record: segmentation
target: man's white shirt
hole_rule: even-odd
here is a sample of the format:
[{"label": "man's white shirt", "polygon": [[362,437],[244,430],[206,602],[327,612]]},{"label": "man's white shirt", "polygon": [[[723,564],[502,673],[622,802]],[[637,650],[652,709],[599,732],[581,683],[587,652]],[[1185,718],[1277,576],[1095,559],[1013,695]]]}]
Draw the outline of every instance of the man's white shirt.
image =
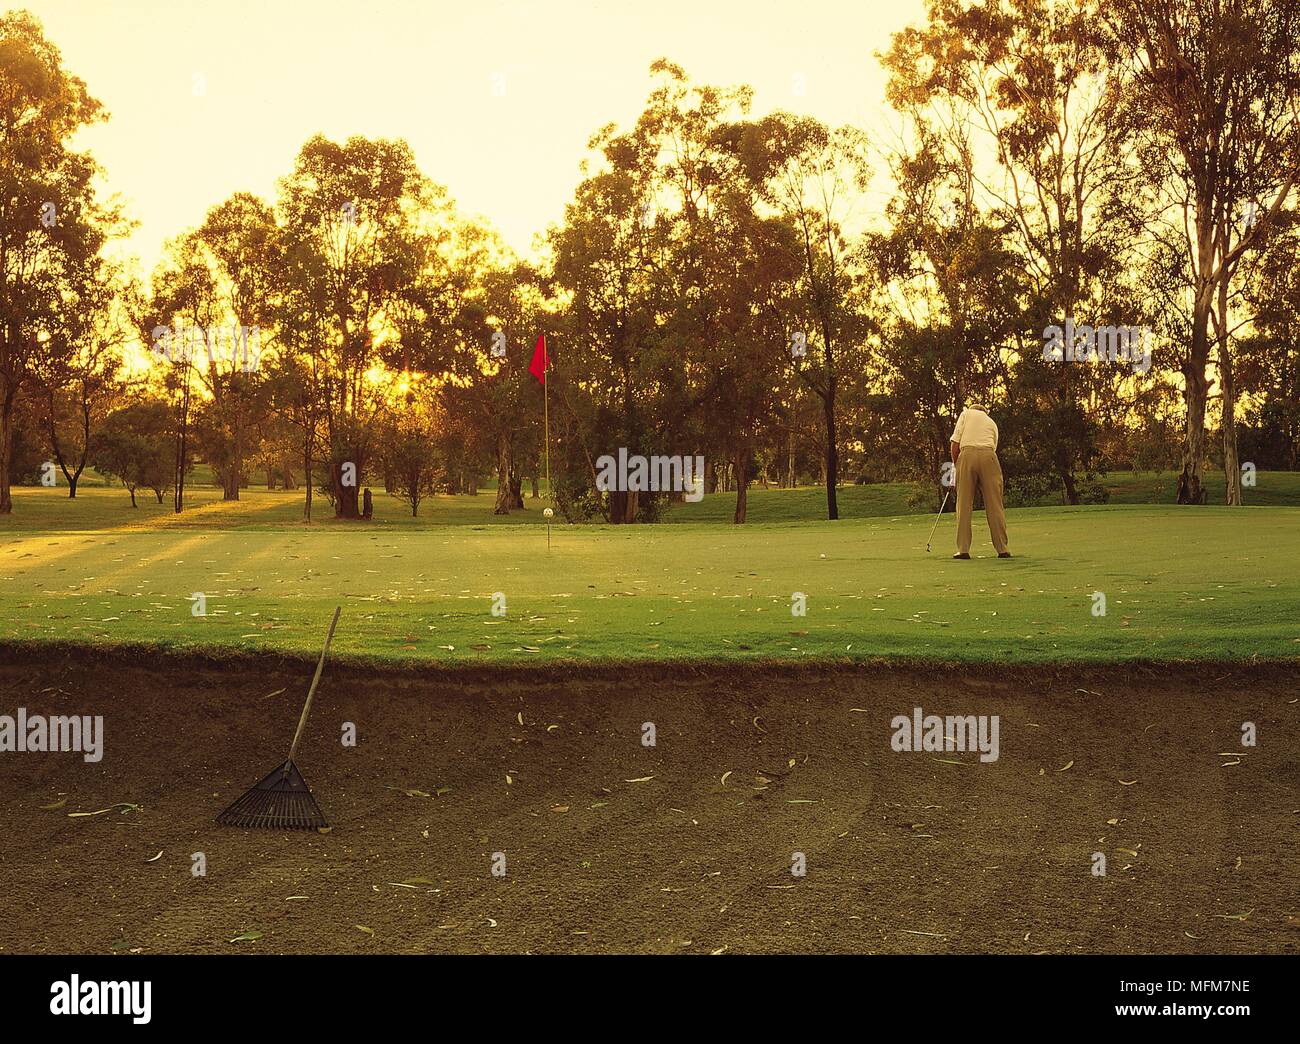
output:
[{"label": "man's white shirt", "polygon": [[950,440],[963,448],[987,448],[996,450],[998,442],[998,428],[995,422],[982,410],[966,407],[960,414]]}]

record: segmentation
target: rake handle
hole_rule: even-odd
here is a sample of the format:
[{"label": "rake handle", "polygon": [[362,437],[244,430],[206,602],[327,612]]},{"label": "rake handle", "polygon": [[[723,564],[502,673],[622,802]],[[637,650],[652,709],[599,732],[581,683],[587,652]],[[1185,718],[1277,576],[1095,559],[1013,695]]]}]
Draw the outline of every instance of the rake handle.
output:
[{"label": "rake handle", "polygon": [[288,771],[288,764],[293,761],[305,728],[315,692],[322,674],[327,654],[334,635],[335,629],[342,607],[337,605],[328,630],[326,641],[316,668],[291,746],[285,766],[286,776]]}]

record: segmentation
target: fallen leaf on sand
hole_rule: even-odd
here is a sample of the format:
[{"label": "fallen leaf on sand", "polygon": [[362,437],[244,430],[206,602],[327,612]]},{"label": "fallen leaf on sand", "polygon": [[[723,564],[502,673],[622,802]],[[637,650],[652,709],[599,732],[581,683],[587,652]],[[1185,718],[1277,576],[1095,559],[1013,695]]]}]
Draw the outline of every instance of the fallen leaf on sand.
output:
[{"label": "fallen leaf on sand", "polygon": [[359,924],[355,924],[353,927],[360,931],[372,936],[375,934],[373,928]]},{"label": "fallen leaf on sand", "polygon": [[42,810],[57,810],[65,806],[68,798],[64,797],[51,804],[40,806]]},{"label": "fallen leaf on sand", "polygon": [[163,850],[159,850],[159,852],[153,857],[145,860],[146,863],[152,863],[160,859],[163,854]]},{"label": "fallen leaf on sand", "polygon": [[234,943],[244,941],[253,941],[263,937],[263,933],[255,930],[249,930],[241,933],[227,942]]},{"label": "fallen leaf on sand", "polygon": [[647,782],[653,779],[653,775],[648,776],[624,780],[627,783],[640,783]]},{"label": "fallen leaf on sand", "polygon": [[139,811],[143,809],[143,806],[127,802],[121,802],[99,810],[91,812],[78,812],[68,813],[68,817],[72,818],[98,816],[118,808],[122,808],[122,815],[132,811]]}]

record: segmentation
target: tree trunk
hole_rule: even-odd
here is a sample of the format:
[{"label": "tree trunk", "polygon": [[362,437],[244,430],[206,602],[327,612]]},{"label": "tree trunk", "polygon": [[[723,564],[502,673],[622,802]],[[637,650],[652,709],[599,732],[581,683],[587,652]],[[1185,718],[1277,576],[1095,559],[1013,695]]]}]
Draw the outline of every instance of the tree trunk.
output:
[{"label": "tree trunk", "polygon": [[829,388],[823,400],[827,442],[826,451],[825,476],[827,499],[828,520],[838,520],[837,490],[838,478],[838,457],[835,409],[835,397],[833,388]]},{"label": "tree trunk", "polygon": [[[1182,466],[1177,489],[1177,504],[1202,504],[1206,501],[1202,480],[1202,464],[1205,434],[1205,417],[1208,389],[1205,371],[1209,356],[1209,323],[1214,287],[1208,283],[1199,287],[1193,306],[1192,341],[1187,361],[1183,368],[1185,381],[1186,429],[1182,457]],[[1202,256],[1201,271],[1208,271],[1209,256]]]},{"label": "tree trunk", "polygon": [[736,451],[734,463],[737,491],[736,505],[733,520],[734,524],[742,524],[746,521],[747,507],[748,463],[749,453],[747,448],[742,448]]},{"label": "tree trunk", "polygon": [[13,419],[14,401],[16,397],[15,391],[7,387],[4,401],[0,406],[0,515],[12,513],[11,480],[13,433]]},{"label": "tree trunk", "polygon": [[188,358],[185,379],[185,386],[182,394],[181,421],[177,437],[177,452],[174,503],[174,513],[182,513],[184,505],[184,484],[188,449],[187,446],[188,410],[190,389],[189,384]]},{"label": "tree trunk", "polygon": [[228,466],[223,476],[223,501],[239,501],[240,476],[240,468],[237,463],[233,463]]},{"label": "tree trunk", "polygon": [[[335,518],[361,519],[359,504],[361,474],[362,470],[360,461],[356,459],[358,455],[354,453],[348,453],[343,461],[331,461],[330,481],[335,494]],[[343,465],[346,461],[355,464],[354,481],[352,485],[343,485]]]},{"label": "tree trunk", "polygon": [[1226,271],[1219,284],[1219,323],[1217,343],[1222,403],[1221,422],[1223,442],[1225,481],[1225,501],[1228,506],[1242,506],[1242,498],[1235,417],[1236,392],[1228,324],[1228,288],[1229,276]]},{"label": "tree trunk", "polygon": [[304,455],[305,495],[304,518],[305,523],[311,521],[313,487],[313,478],[311,452],[312,435],[311,428],[306,428],[304,438]]},{"label": "tree trunk", "polygon": [[1071,469],[1068,465],[1058,468],[1058,476],[1061,482],[1066,504],[1079,505],[1079,495],[1076,481]]},{"label": "tree trunk", "polygon": [[514,501],[511,480],[513,468],[513,462],[511,440],[506,432],[502,431],[498,433],[497,448],[497,492],[493,510],[493,515],[508,515],[514,505]]}]

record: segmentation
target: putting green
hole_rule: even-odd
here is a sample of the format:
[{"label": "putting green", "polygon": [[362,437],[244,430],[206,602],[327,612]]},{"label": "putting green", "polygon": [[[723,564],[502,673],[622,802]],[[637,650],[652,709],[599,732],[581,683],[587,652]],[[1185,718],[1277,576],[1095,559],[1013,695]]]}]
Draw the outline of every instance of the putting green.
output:
[{"label": "putting green", "polygon": [[[1293,508],[1133,506],[1021,509],[1008,512],[1014,559],[992,558],[982,514],[976,516],[975,560],[952,561],[953,517],[945,514],[929,555],[924,547],[934,516],[921,515],[742,526],[686,523],[668,526],[554,526],[551,551],[537,522],[454,526],[403,525],[386,502],[387,522],[299,524],[280,516],[297,497],[212,506],[175,519],[163,509],[131,516],[120,489],[56,505],[56,491],[22,491],[13,526],[0,532],[0,640],[136,643],[170,649],[315,652],[334,604],[345,606],[334,648],[344,655],[460,665],[559,661],[746,659],[800,662],[884,658],[1020,662],[1280,658],[1300,655],[1300,514]],[[105,525],[96,502],[113,493],[114,514],[143,524]],[[791,615],[795,592],[806,595],[807,615]],[[205,595],[206,616],[192,615],[190,597]],[[1106,595],[1106,615],[1094,615],[1094,591]],[[506,616],[491,615],[496,592],[505,596]],[[62,529],[49,525],[55,516],[81,519]]]}]

